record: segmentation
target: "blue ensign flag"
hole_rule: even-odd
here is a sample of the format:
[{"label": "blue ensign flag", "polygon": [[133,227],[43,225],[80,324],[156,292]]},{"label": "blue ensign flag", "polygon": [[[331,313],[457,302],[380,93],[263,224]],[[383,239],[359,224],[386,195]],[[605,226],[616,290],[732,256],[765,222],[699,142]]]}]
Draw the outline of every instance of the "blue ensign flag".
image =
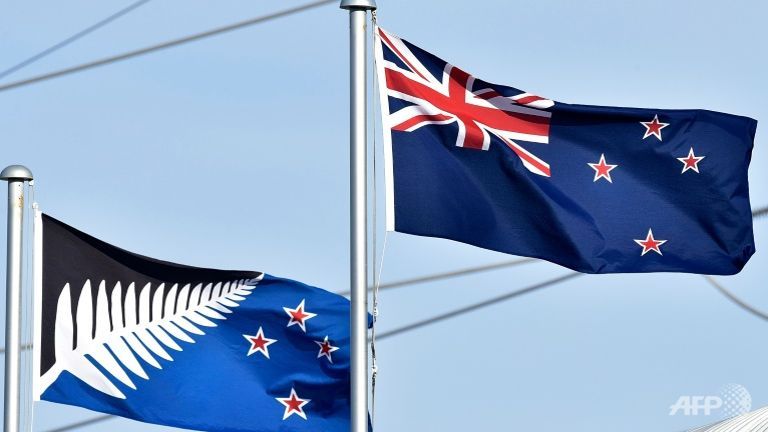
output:
[{"label": "blue ensign flag", "polygon": [[581,272],[592,273],[643,272],[684,272],[710,274],[733,274],[739,272],[755,251],[747,174],[757,122],[750,118],[704,110],[667,110],[588,106],[557,102],[512,88],[485,82],[396,36],[377,27],[375,48],[385,140],[388,230],[454,240],[497,251],[544,259]]},{"label": "blue ensign flag", "polygon": [[350,426],[349,302],[344,297],[301,283],[256,272],[204,269],[161,261],[128,252],[83,233],[47,215],[38,215],[36,231],[36,294],[35,391],[40,399],[81,407],[151,423],[197,430],[226,432],[325,431],[347,432]]}]

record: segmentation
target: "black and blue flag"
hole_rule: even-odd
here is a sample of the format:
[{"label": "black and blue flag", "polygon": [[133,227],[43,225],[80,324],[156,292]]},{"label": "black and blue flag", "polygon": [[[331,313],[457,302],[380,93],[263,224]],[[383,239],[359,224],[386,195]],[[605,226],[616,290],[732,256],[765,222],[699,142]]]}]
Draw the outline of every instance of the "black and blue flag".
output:
[{"label": "black and blue flag", "polygon": [[36,294],[35,391],[39,399],[81,407],[151,423],[197,430],[225,432],[323,431],[348,431],[350,426],[349,303],[344,297],[298,282],[251,271],[230,271],[191,267],[145,257],[117,248],[43,214],[36,219]]}]

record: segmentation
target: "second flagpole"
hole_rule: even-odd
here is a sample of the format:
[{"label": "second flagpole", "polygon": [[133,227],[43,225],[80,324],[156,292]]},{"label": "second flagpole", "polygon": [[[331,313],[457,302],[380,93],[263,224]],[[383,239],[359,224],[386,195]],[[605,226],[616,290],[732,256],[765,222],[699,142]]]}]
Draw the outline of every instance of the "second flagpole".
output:
[{"label": "second flagpole", "polygon": [[4,432],[19,432],[20,375],[19,365],[20,361],[21,314],[22,248],[24,197],[24,183],[32,180],[33,176],[29,169],[20,165],[11,165],[2,170],[0,174],[0,179],[8,182],[7,258],[6,279],[6,337],[4,397]]},{"label": "second flagpole", "polygon": [[365,30],[368,12],[376,9],[375,0],[342,0],[340,4],[341,8],[349,11],[350,36],[350,247],[351,314],[350,318],[351,342],[351,432],[368,432],[368,357],[367,336],[368,322],[367,299],[367,174],[366,170],[367,151],[366,72],[367,63],[366,36]]}]

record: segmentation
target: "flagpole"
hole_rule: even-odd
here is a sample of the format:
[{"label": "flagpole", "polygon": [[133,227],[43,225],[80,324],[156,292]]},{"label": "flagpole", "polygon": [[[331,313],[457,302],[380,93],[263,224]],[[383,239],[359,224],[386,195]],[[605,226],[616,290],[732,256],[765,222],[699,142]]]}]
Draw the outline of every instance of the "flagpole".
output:
[{"label": "flagpole", "polygon": [[22,248],[24,193],[24,182],[33,180],[33,176],[29,169],[20,165],[12,165],[5,168],[0,174],[0,179],[8,182],[7,254],[6,281],[6,327],[5,340],[6,346],[5,369],[4,410],[4,432],[18,432],[19,420],[20,375],[19,371],[20,355],[20,304],[22,269]]},{"label": "flagpole", "polygon": [[375,0],[341,0],[339,7],[349,11],[350,35],[350,222],[351,254],[350,258],[351,304],[350,322],[351,336],[351,432],[368,432],[368,362],[367,339],[368,320],[367,301],[367,177],[366,171],[367,157],[366,92],[366,24],[368,11],[376,9]]}]

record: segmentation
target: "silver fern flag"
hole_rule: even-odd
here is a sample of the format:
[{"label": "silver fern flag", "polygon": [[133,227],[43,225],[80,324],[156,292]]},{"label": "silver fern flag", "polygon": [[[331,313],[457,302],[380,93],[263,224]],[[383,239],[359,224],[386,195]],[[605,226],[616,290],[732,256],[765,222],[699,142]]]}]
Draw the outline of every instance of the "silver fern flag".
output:
[{"label": "silver fern flag", "polygon": [[36,324],[35,333],[35,394],[39,399],[73,405],[151,423],[208,431],[348,431],[349,425],[349,303],[344,297],[297,282],[250,271],[231,271],[192,267],[153,259],[123,250],[75,229],[47,215],[36,214],[35,245]]}]

